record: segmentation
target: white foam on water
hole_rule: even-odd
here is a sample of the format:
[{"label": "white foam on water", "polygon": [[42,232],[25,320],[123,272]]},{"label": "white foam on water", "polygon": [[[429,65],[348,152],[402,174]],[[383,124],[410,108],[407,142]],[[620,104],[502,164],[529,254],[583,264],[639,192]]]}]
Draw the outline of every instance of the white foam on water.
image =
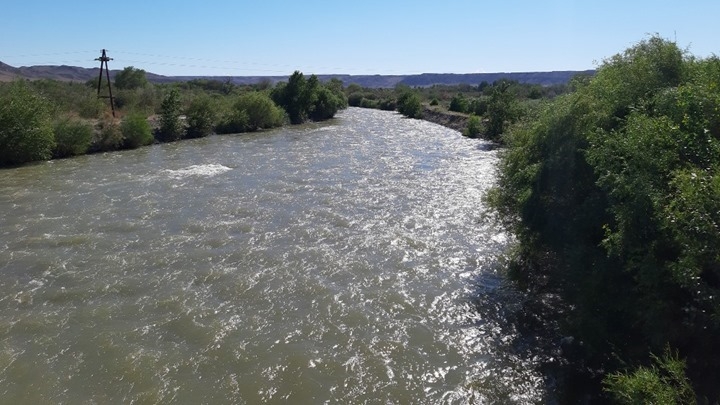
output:
[{"label": "white foam on water", "polygon": [[231,168],[218,164],[206,164],[202,165],[194,165],[181,169],[174,170],[168,169],[163,171],[171,176],[169,177],[178,178],[182,178],[190,176],[199,176],[212,177],[226,172],[232,170]]}]

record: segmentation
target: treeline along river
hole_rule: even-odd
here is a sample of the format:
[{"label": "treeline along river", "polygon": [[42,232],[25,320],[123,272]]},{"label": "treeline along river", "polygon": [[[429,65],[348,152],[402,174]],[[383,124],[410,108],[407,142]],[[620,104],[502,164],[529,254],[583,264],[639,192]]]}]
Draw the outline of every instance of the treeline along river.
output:
[{"label": "treeline along river", "polygon": [[493,183],[497,152],[482,141],[463,138],[459,133],[424,121],[408,120],[389,112],[349,109],[328,123],[296,126],[243,136],[218,136],[113,153],[46,162],[0,171],[0,395],[6,403],[463,403],[486,402],[529,403],[543,400],[543,381],[531,359],[517,354],[517,333],[505,317],[518,301],[499,273],[497,259],[509,237],[488,219],[480,196]]}]

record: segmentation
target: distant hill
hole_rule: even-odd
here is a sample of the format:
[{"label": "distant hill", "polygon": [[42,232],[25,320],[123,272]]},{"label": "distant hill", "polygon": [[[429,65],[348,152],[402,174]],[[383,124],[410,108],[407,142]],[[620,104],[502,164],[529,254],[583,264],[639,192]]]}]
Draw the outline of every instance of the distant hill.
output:
[{"label": "distant hill", "polygon": [[[370,88],[392,88],[399,84],[403,84],[413,87],[425,87],[437,84],[444,85],[456,85],[460,84],[477,85],[484,81],[491,83],[500,79],[514,80],[524,83],[547,85],[567,83],[571,78],[578,74],[589,75],[595,74],[593,70],[574,71],[491,73],[456,74],[442,73],[427,73],[415,75],[317,75],[321,81],[326,81],[334,78],[342,81],[345,85],[354,84]],[[34,66],[17,68],[0,62],[0,81],[9,81],[17,78],[32,79],[48,79],[83,82],[99,76],[99,68],[86,68],[71,66]],[[264,81],[275,83],[287,80],[288,76],[164,76],[151,73],[147,73],[148,80],[154,83],[167,83],[200,79],[207,79],[225,81],[230,81],[236,84],[255,84]],[[121,70],[111,70],[110,75],[112,79]]]}]

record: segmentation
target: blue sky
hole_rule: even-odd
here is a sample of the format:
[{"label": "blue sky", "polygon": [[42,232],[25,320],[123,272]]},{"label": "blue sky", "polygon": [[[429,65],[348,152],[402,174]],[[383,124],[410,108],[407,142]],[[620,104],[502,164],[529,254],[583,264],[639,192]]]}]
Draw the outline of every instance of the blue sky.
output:
[{"label": "blue sky", "polygon": [[154,0],[96,1],[5,0],[0,27],[0,61],[15,66],[44,64],[94,67],[101,48],[106,48],[114,59],[109,66],[115,70],[129,65],[164,75],[287,75],[298,69],[305,73],[390,74],[504,72],[592,69],[603,59],[621,51],[653,33],[676,40],[680,46],[701,57],[720,53],[720,1],[608,0],[484,1],[480,0],[348,1],[207,0],[202,2]]}]

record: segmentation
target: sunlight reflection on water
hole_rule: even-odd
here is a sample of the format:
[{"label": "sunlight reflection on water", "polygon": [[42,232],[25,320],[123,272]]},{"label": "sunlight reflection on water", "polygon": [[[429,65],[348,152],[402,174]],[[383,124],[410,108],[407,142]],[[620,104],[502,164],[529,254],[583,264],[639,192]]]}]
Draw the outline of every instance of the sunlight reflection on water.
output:
[{"label": "sunlight reflection on water", "polygon": [[480,195],[493,183],[497,152],[446,128],[385,112],[350,109],[329,123],[305,125],[248,135],[218,136],[109,154],[89,156],[6,170],[0,180],[0,270],[3,276],[0,282],[0,394],[12,403],[158,403],[256,403],[260,402],[335,403],[535,403],[543,400],[543,382],[534,362],[515,353],[512,346],[517,333],[503,317],[516,300],[497,272],[496,256],[507,246],[507,236],[485,217]]}]

